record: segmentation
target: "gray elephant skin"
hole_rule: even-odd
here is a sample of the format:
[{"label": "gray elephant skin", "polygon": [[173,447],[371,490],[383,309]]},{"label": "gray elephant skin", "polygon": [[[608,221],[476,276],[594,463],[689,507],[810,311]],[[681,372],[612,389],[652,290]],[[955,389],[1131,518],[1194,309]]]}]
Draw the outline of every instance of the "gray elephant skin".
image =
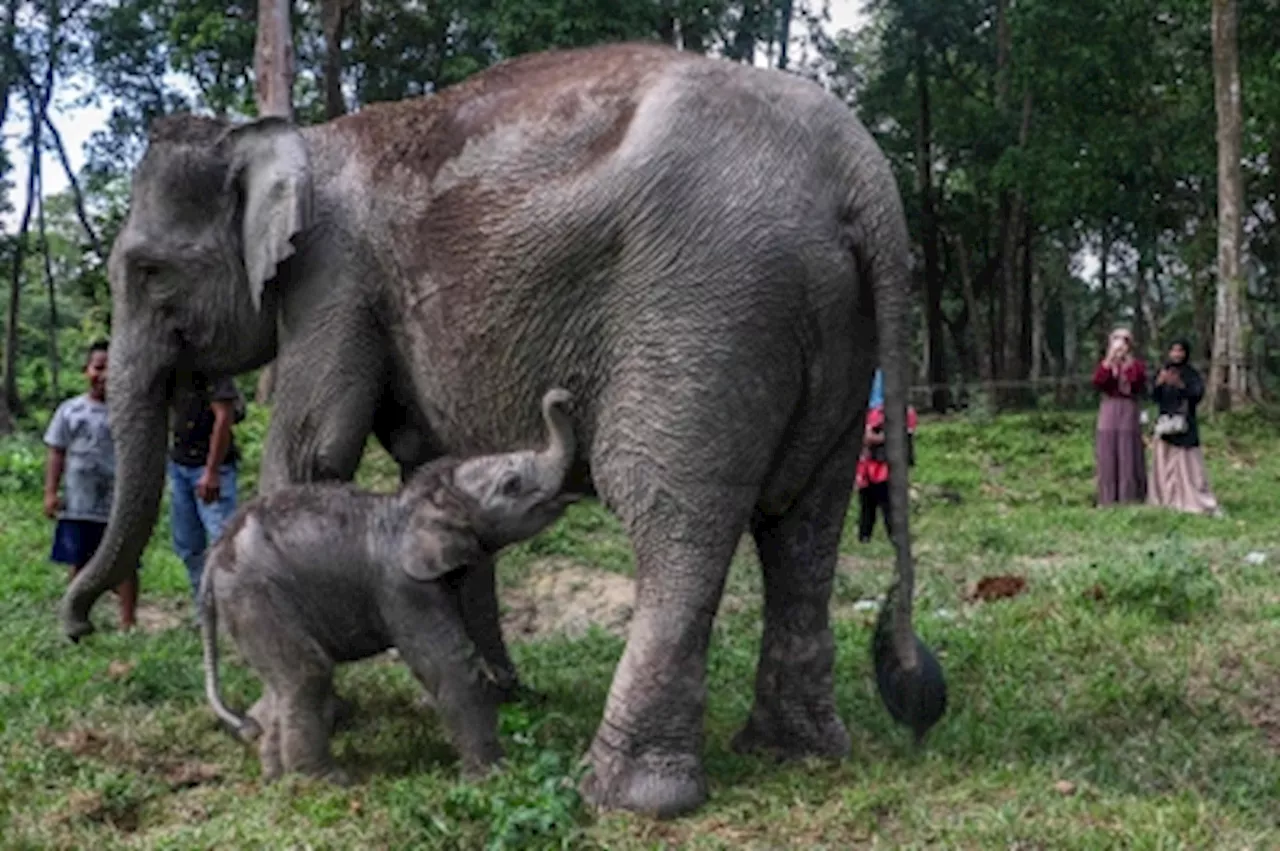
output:
[{"label": "gray elephant skin", "polygon": [[[465,572],[492,561],[502,547],[532,537],[556,520],[575,496],[560,492],[574,449],[572,426],[561,409],[570,395],[558,387],[545,395],[542,409],[549,433],[548,448],[467,459],[441,458],[417,470],[398,494],[375,494],[337,483],[293,485],[256,498],[241,508],[211,551],[201,588],[206,695],[217,717],[246,741],[258,739],[264,779],[273,780],[285,772],[307,773],[345,785],[349,778],[334,762],[329,747],[335,701],[331,686],[335,664],[363,659],[394,647],[431,696],[462,755],[465,774],[477,774],[501,759],[497,725],[498,685],[481,647],[470,637],[460,594]],[[248,719],[225,707],[218,686],[217,627],[222,617],[239,652],[263,680],[263,695]]]},{"label": "gray elephant skin", "polygon": [[894,691],[895,718],[937,719],[940,671],[924,664],[912,625],[913,568],[908,531],[905,447],[911,254],[901,200],[886,158],[850,109],[816,85],[794,76],[652,45],[624,44],[525,56],[500,64],[432,97],[369,105],[356,113],[308,128],[269,118],[238,126],[189,115],[158,120],[133,178],[130,209],[108,259],[114,309],[109,394],[118,461],[116,500],[102,545],[62,599],[63,630],[73,641],[90,632],[89,609],[135,561],[154,525],[163,483],[165,412],[172,389],[194,370],[235,374],[275,360],[277,390],[260,472],[262,493],[303,481],[352,479],[368,436],[375,433],[408,470],[436,456],[489,454],[536,440],[538,399],[548,386],[568,388],[579,441],[566,488],[597,497],[620,518],[634,548],[637,585],[633,620],[588,757],[582,791],[593,805],[669,816],[695,809],[708,795],[703,764],[706,648],[731,557],[746,531],[755,539],[764,577],[763,633],[752,710],[733,746],[788,756],[846,756],[851,743],[834,701],[829,601],[874,364],[885,370],[888,453],[897,548],[896,592],[876,664]]}]

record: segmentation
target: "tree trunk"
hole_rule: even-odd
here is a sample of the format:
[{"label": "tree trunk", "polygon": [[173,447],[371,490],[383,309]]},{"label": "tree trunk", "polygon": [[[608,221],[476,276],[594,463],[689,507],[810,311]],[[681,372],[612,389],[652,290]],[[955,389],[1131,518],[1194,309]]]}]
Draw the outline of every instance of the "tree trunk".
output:
[{"label": "tree trunk", "polygon": [[962,283],[963,295],[971,329],[974,353],[977,365],[978,377],[983,386],[983,391],[988,405],[994,404],[994,368],[990,346],[989,329],[991,325],[989,316],[985,317],[976,297],[976,292],[969,259],[968,248],[962,235],[956,235],[956,255]]},{"label": "tree trunk", "polygon": [[931,406],[934,411],[945,412],[950,405],[946,388],[945,355],[943,343],[942,306],[942,279],[939,266],[936,219],[934,210],[932,176],[931,111],[929,96],[929,65],[923,33],[917,32],[916,76],[918,97],[917,160],[917,184],[920,195],[921,213],[921,237],[924,259],[924,272],[927,352],[926,363],[927,382],[931,385]]},{"label": "tree trunk", "polygon": [[1022,286],[1020,297],[1021,309],[1020,323],[1022,335],[1020,342],[1021,347],[1020,362],[1024,368],[1026,377],[1031,378],[1032,361],[1038,357],[1035,348],[1035,315],[1036,303],[1033,293],[1035,281],[1034,254],[1034,223],[1028,212],[1022,216],[1023,233],[1021,243],[1020,278]]},{"label": "tree trunk", "polygon": [[322,0],[321,5],[322,27],[325,41],[324,76],[326,119],[333,119],[346,113],[346,105],[342,90],[342,78],[343,63],[341,45],[348,12],[355,6],[353,0]]},{"label": "tree trunk", "polygon": [[[293,111],[291,98],[294,75],[294,59],[290,16],[292,0],[259,0],[255,53],[255,97],[259,114],[264,116],[273,115],[292,119]],[[326,110],[335,106],[329,99],[331,93],[328,86],[335,85],[337,100],[341,105],[340,70],[340,57],[336,50],[326,55]],[[264,366],[260,374],[254,401],[264,405],[270,400],[274,385],[274,360]],[[329,60],[338,62],[338,72],[330,78]],[[344,5],[343,0],[330,0],[330,4]],[[341,24],[339,21],[337,41],[339,49]],[[326,42],[330,31],[326,22]]]},{"label": "tree trunk", "polygon": [[1151,261],[1146,237],[1144,233],[1139,239],[1138,263],[1134,280],[1132,332],[1135,346],[1135,355],[1145,360],[1149,357],[1148,345],[1149,337],[1146,328],[1147,298],[1147,276],[1148,266]]},{"label": "tree trunk", "polygon": [[[10,2],[7,7],[7,12],[0,31],[0,130],[6,126],[10,100],[10,91],[18,71],[13,67],[10,58],[15,47],[17,2]],[[10,433],[14,426],[13,420],[15,412],[11,411],[7,392],[0,392],[0,434]],[[16,349],[16,339],[12,348],[9,345],[8,333],[6,332],[5,352],[6,378],[9,371],[8,367]],[[16,315],[16,308],[10,305],[10,317]]]},{"label": "tree trunk", "polygon": [[780,7],[780,15],[778,39],[779,43],[779,57],[777,65],[779,70],[786,70],[788,65],[788,53],[790,32],[793,14],[793,0],[782,0]]},{"label": "tree trunk", "polygon": [[43,259],[43,265],[48,298],[49,318],[49,360],[53,397],[57,399],[61,398],[60,380],[60,359],[58,341],[59,322],[56,298],[56,285],[52,267],[46,225],[42,172],[37,158],[36,178],[37,191],[39,195],[37,223],[39,248]]},{"label": "tree trunk", "polygon": [[741,14],[731,47],[729,52],[730,58],[748,65],[754,64],[755,47],[759,33],[758,7],[755,0],[747,0],[741,7]]},{"label": "tree trunk", "polygon": [[291,95],[294,76],[294,56],[290,22],[291,0],[259,0],[254,64],[255,80],[255,99],[259,114],[293,118]]},{"label": "tree trunk", "polygon": [[[1007,217],[1005,225],[1002,229],[1003,239],[1000,262],[1003,299],[1003,311],[1001,377],[1008,380],[1019,380],[1027,377],[1026,363],[1023,357],[1024,339],[1024,327],[1023,282],[1019,273],[1019,250],[1024,232],[1025,199],[1021,189],[1012,192],[1005,207]],[[1032,100],[1029,88],[1024,94],[1017,144],[1021,148],[1026,146],[1029,134]]]},{"label": "tree trunk", "polygon": [[45,130],[48,132],[71,190],[77,217],[95,254],[105,262],[108,255],[90,221],[86,208],[83,192],[70,161],[60,134],[51,117],[46,111],[45,120]]},{"label": "tree trunk", "polygon": [[1043,276],[1040,269],[1035,265],[1029,233],[1025,251],[1026,272],[1029,277],[1029,293],[1031,350],[1030,377],[1035,383],[1040,380],[1044,372],[1044,356],[1046,348],[1045,322],[1046,318],[1046,297]]},{"label": "tree trunk", "polygon": [[17,389],[17,361],[22,275],[32,214],[38,191],[38,179],[42,148],[41,139],[45,113],[52,95],[56,57],[51,52],[43,86],[40,92],[28,87],[26,91],[31,128],[26,202],[19,226],[13,252],[5,343],[5,368],[3,393],[5,406],[6,422],[0,423],[0,427],[11,430],[13,418],[20,416],[23,410]]},{"label": "tree trunk", "polygon": [[1243,182],[1241,166],[1242,146],[1242,114],[1238,51],[1238,9],[1236,0],[1213,0],[1212,19],[1215,107],[1217,123],[1218,175],[1218,273],[1213,352],[1207,393],[1211,411],[1246,405],[1248,400],[1247,365],[1243,343],[1243,282],[1241,264]]},{"label": "tree trunk", "polygon": [[1099,281],[1099,328],[1095,330],[1095,336],[1101,339],[1101,346],[1105,348],[1107,336],[1111,329],[1111,319],[1108,288],[1109,257],[1112,246],[1110,231],[1104,226],[1101,238]]}]

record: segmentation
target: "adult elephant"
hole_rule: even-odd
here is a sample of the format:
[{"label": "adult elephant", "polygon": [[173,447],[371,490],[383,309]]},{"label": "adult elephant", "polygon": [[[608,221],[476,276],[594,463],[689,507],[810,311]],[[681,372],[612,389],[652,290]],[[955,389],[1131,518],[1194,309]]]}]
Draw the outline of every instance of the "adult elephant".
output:
[{"label": "adult elephant", "polygon": [[[698,806],[708,794],[701,761],[707,645],[730,559],[745,529],[754,535],[765,576],[764,630],[752,712],[734,746],[797,755],[845,755],[851,746],[833,698],[834,643],[828,613],[837,548],[848,503],[873,365],[885,368],[898,576],[878,669],[892,673],[886,699],[898,718],[928,716],[937,683],[911,627],[913,567],[907,538],[905,432],[909,250],[901,202],[887,161],[862,125],[841,102],[797,77],[648,45],[629,44],[533,55],[506,62],[432,97],[368,106],[354,114],[304,129],[274,118],[236,126],[189,115],[157,121],[133,181],[130,213],[109,257],[114,317],[109,396],[118,454],[118,489],[104,543],[63,599],[63,629],[74,639],[91,631],[87,611],[135,561],[153,526],[162,490],[167,398],[189,372],[240,373],[276,357],[277,390],[261,471],[263,492],[293,481],[352,478],[371,429],[418,454],[496,452],[540,439],[539,398],[551,385],[569,387],[580,440],[572,487],[598,496],[624,523],[636,554],[637,598],[630,632],[590,754],[584,793],[598,805],[673,816]],[[413,413],[417,425],[401,441],[384,420],[387,410]]]}]

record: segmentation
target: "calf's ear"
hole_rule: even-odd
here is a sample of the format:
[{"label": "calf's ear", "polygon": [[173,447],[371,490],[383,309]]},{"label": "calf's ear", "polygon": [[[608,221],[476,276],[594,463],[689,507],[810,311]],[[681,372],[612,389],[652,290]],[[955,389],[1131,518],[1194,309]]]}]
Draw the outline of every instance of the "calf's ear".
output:
[{"label": "calf's ear", "polygon": [[401,566],[407,575],[418,581],[435,581],[451,572],[479,564],[486,556],[475,534],[469,528],[449,524],[428,518],[415,519],[401,551]]}]

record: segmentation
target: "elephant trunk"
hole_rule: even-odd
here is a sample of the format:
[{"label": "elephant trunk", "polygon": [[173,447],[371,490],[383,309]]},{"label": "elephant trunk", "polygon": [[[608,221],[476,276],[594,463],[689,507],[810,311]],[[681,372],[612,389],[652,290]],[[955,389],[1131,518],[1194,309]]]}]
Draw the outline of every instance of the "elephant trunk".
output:
[{"label": "elephant trunk", "polygon": [[548,436],[548,447],[538,454],[538,469],[543,480],[542,490],[551,493],[559,491],[576,454],[576,444],[572,422],[565,408],[572,398],[568,391],[555,387],[544,395],[542,403],[542,413]]},{"label": "elephant trunk", "polygon": [[156,363],[155,353],[144,351],[122,335],[110,346],[108,376],[108,409],[116,456],[115,490],[108,525],[99,547],[65,592],[61,606],[62,631],[74,642],[94,631],[88,616],[93,605],[105,591],[122,583],[136,566],[156,522],[164,483],[167,418],[167,370],[146,370],[141,364]]}]

